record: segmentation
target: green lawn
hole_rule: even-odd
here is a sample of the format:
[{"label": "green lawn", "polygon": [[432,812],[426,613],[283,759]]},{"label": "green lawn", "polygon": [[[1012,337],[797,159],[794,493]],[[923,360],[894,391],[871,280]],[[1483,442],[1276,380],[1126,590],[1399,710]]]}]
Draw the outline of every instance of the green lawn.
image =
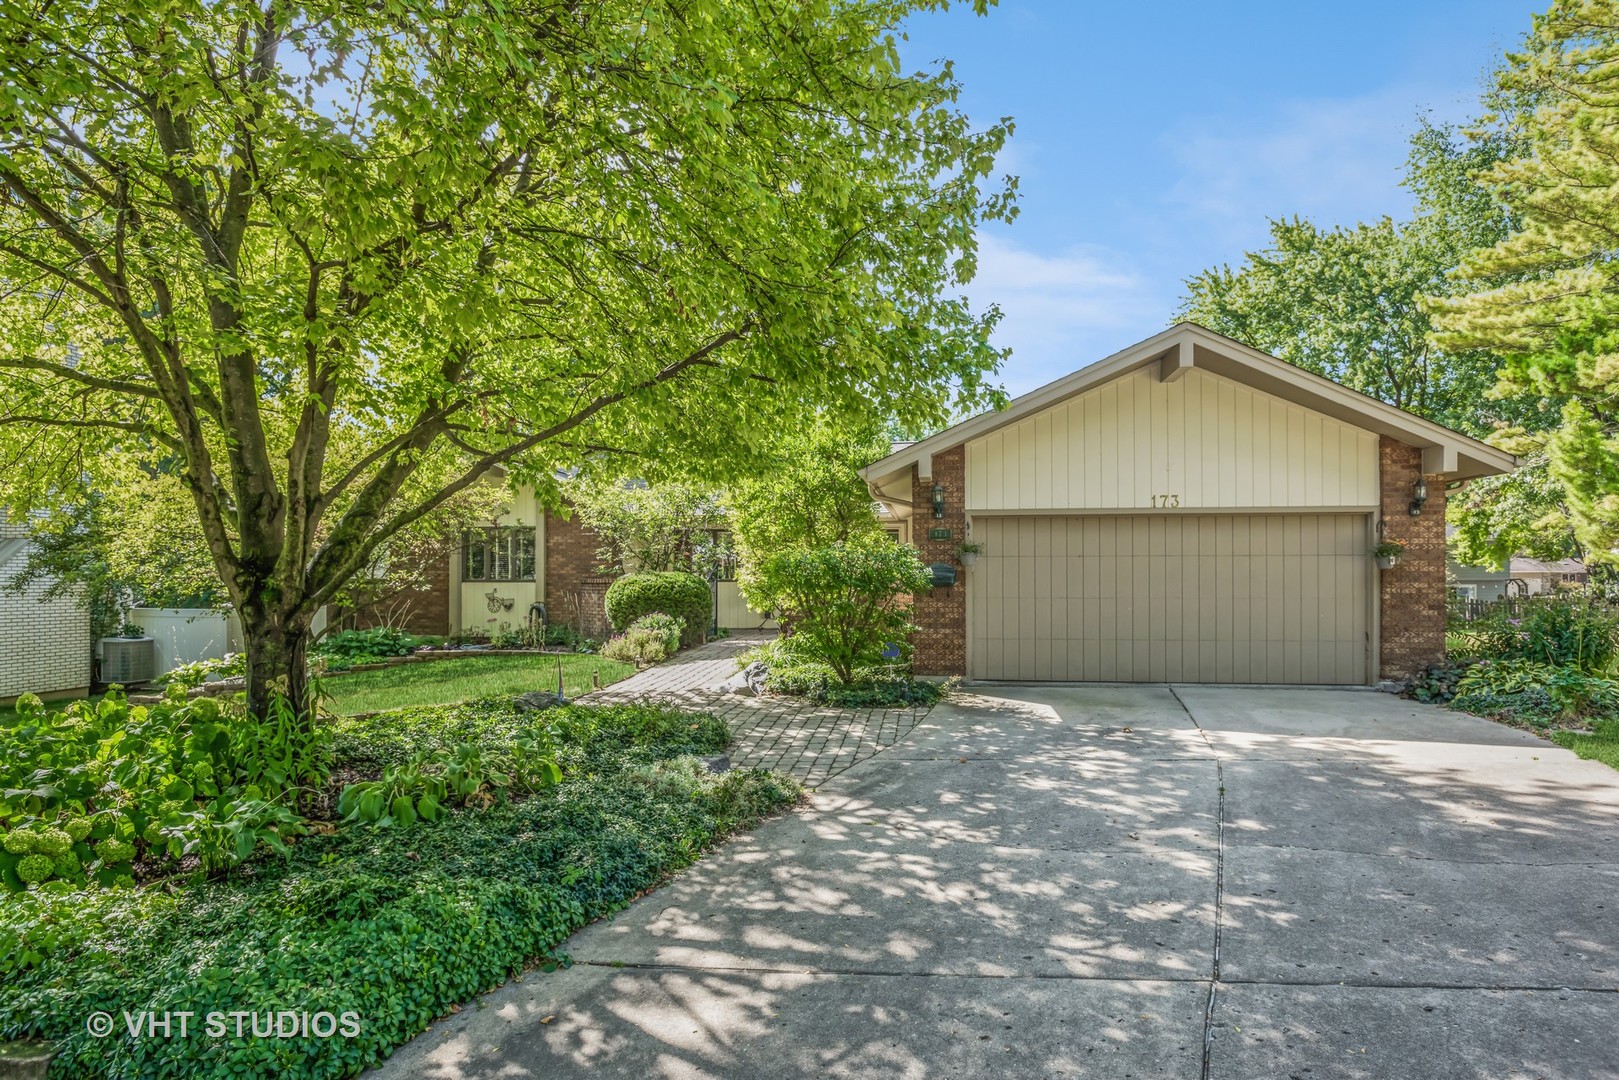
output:
[{"label": "green lawn", "polygon": [[[329,710],[346,715],[408,707],[450,704],[479,698],[505,696],[556,688],[558,655],[478,655],[327,676],[323,681]],[[560,654],[565,695],[572,698],[591,690],[593,673],[599,675],[602,686],[625,678],[636,670],[631,665],[593,655]]]},{"label": "green lawn", "polygon": [[1619,720],[1596,721],[1591,733],[1564,731],[1554,732],[1551,737],[1556,743],[1572,750],[1581,758],[1596,760],[1619,770]]}]

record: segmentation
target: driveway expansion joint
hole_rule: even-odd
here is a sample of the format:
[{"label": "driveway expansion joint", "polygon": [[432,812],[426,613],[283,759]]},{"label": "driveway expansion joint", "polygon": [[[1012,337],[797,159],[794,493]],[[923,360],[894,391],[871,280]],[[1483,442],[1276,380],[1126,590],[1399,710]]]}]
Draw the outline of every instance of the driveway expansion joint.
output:
[{"label": "driveway expansion joint", "polygon": [[1212,1051],[1214,1043],[1214,1020],[1218,988],[1221,982],[1221,961],[1220,954],[1224,893],[1225,821],[1225,802],[1226,790],[1221,755],[1190,709],[1172,684],[1167,689],[1208,747],[1216,766],[1217,794],[1215,892],[1212,967],[1203,1019],[1204,1033],[1200,1080],[1210,1080]]}]

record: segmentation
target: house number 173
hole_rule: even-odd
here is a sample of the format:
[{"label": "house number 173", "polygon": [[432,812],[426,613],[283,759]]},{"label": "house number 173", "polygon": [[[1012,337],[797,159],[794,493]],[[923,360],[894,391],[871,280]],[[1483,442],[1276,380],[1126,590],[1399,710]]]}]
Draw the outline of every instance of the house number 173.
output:
[{"label": "house number 173", "polygon": [[1156,494],[1150,496],[1151,506],[1154,508],[1178,508],[1181,504],[1179,494]]}]

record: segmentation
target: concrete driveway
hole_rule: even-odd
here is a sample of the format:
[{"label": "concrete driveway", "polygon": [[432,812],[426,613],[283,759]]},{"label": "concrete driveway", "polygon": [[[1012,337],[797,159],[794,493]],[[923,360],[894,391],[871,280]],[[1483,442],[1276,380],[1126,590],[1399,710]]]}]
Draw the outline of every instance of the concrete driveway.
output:
[{"label": "concrete driveway", "polygon": [[398,1077],[1210,1077],[1609,1080],[1619,1077],[1619,773],[1505,727],[1370,692],[1193,687],[978,688],[935,710],[904,740],[823,786],[807,810],[764,825],[568,945],[576,966],[502,988],[402,1049],[381,1071]]}]

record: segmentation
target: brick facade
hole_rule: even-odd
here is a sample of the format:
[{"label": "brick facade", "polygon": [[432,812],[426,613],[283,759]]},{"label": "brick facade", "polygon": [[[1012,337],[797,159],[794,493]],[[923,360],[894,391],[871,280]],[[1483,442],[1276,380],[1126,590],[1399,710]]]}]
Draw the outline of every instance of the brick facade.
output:
[{"label": "brick facade", "polygon": [[600,538],[574,515],[566,519],[548,511],[545,518],[544,573],[545,602],[550,622],[571,625],[588,637],[605,638],[610,632],[604,603],[605,593],[614,578],[596,573]]},{"label": "brick facade", "polygon": [[423,572],[423,580],[419,587],[404,589],[373,604],[341,613],[336,620],[343,629],[363,629],[380,626],[392,627],[416,634],[441,636],[450,634],[454,628],[450,627],[450,596],[454,583],[459,581],[460,551],[444,550]]},{"label": "brick facade", "polygon": [[1381,539],[1405,545],[1400,563],[1395,568],[1379,572],[1380,630],[1380,678],[1400,681],[1445,658],[1446,609],[1445,604],[1445,497],[1444,480],[1428,477],[1428,500],[1420,516],[1409,515],[1413,486],[1421,471],[1422,451],[1384,435],[1379,444]]},{"label": "brick facade", "polygon": [[[0,589],[0,703],[9,703],[24,692],[46,697],[83,697],[91,685],[93,645],[89,612],[71,596],[44,597],[50,583],[38,580],[19,593]],[[26,538],[25,527],[0,523],[0,542]],[[24,553],[18,552],[0,568],[0,577],[9,578],[21,570]]]},{"label": "brick facade", "polygon": [[[912,487],[916,507],[912,523],[912,539],[925,563],[943,562],[957,565],[958,583],[952,588],[940,588],[915,598],[914,620],[919,628],[913,639],[914,648],[913,667],[916,674],[935,676],[966,676],[966,583],[959,562],[959,547],[966,538],[965,446],[957,446],[933,456],[931,483],[925,483],[912,466]],[[943,488],[944,508],[942,519],[932,517],[932,483]],[[945,528],[952,532],[949,540],[928,540],[928,529]]]}]

